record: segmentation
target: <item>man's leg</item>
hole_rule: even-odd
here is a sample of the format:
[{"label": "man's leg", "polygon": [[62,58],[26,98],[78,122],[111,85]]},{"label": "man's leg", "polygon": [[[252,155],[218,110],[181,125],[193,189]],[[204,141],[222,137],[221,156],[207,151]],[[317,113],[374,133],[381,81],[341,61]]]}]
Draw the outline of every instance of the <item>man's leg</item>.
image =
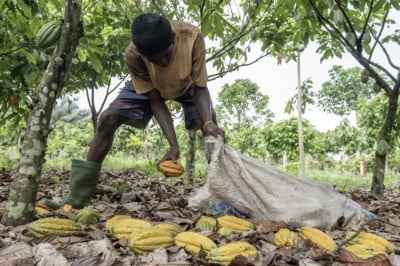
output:
[{"label": "man's leg", "polygon": [[43,199],[38,205],[44,207],[51,209],[57,209],[66,204],[70,204],[74,209],[80,209],[90,204],[91,197],[96,188],[99,179],[102,162],[112,146],[115,130],[127,119],[120,115],[107,110],[102,113],[100,117],[98,126],[87,156],[87,160],[72,160],[70,178],[69,191],[66,197],[62,201],[57,203],[47,199]]},{"label": "man's leg", "polygon": [[123,122],[128,119],[116,113],[106,110],[101,114],[99,121],[94,138],[90,146],[87,156],[87,161],[97,162],[98,163],[102,163],[105,157],[108,153],[112,146],[114,138],[115,132]]},{"label": "man's leg", "polygon": [[79,209],[90,204],[90,200],[98,182],[102,163],[110,150],[114,139],[115,132],[122,123],[127,124],[139,128],[145,128],[152,116],[150,102],[146,96],[136,94],[131,82],[129,83],[116,99],[100,117],[94,138],[90,146],[87,156],[87,161],[79,160],[72,160],[69,189],[69,193],[62,201],[58,203],[45,199],[41,200],[37,205],[51,209],[57,209],[66,204],[72,205],[75,209]]}]

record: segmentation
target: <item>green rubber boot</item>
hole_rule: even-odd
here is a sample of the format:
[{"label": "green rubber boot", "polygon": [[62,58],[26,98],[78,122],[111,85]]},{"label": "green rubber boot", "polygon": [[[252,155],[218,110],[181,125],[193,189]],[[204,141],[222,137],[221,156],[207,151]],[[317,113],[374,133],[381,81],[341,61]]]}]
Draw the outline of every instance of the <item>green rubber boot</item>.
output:
[{"label": "green rubber boot", "polygon": [[69,190],[68,194],[61,202],[57,203],[48,199],[42,199],[40,205],[45,204],[49,208],[54,210],[58,209],[66,204],[70,204],[75,209],[81,209],[86,206],[90,205],[91,197],[96,188],[99,178],[101,167],[101,163],[94,162],[88,161],[76,160],[72,160],[71,167]]}]

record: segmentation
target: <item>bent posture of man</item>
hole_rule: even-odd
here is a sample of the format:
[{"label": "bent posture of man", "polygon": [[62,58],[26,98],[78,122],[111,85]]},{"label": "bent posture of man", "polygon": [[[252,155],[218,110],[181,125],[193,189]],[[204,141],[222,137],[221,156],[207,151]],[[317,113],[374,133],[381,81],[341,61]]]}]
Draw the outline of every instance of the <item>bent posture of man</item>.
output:
[{"label": "bent posture of man", "polygon": [[95,136],[89,150],[86,161],[78,160],[72,160],[69,193],[62,201],[58,203],[45,199],[41,201],[41,205],[55,210],[68,203],[78,210],[90,204],[90,200],[98,182],[102,162],[112,146],[114,135],[120,125],[127,124],[142,129],[146,127],[153,114],[157,120],[170,145],[169,149],[157,164],[169,159],[175,161],[179,159],[180,151],[171,115],[165,103],[166,100],[175,100],[182,105],[185,116],[185,127],[189,130],[201,130],[204,135],[223,136],[224,132],[217,126],[207,85],[207,74],[205,60],[205,46],[203,36],[198,28],[190,24],[180,21],[169,21],[163,16],[152,13],[145,13],[137,17],[131,25],[132,39],[125,52],[125,60],[132,79],[119,95],[101,115]]}]

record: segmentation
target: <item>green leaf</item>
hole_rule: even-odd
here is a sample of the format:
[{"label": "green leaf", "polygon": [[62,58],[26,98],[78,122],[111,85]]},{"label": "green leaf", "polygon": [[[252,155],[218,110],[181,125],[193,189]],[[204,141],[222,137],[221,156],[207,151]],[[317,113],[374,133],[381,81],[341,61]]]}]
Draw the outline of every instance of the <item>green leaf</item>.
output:
[{"label": "green leaf", "polygon": [[1,10],[4,4],[7,0],[0,0],[0,6]]},{"label": "green leaf", "polygon": [[383,6],[386,2],[386,0],[380,0],[374,5],[373,10],[373,12],[378,12]]},{"label": "green leaf", "polygon": [[86,61],[88,57],[88,51],[85,49],[78,49],[77,54],[78,52],[78,58],[80,61],[81,62],[86,62]]},{"label": "green leaf", "polygon": [[27,51],[23,49],[22,48],[19,52],[25,55],[25,56],[28,61],[29,62],[34,65],[38,64],[37,63],[35,56]]},{"label": "green leaf", "polygon": [[89,59],[92,65],[96,72],[101,73],[103,69],[102,63],[101,62],[95,53],[89,52]]},{"label": "green leaf", "polygon": [[28,18],[32,17],[32,15],[30,7],[28,6],[24,3],[20,1],[19,0],[18,7],[19,8],[20,8],[23,14]]},{"label": "green leaf", "polygon": [[108,38],[108,37],[113,31],[113,30],[112,26],[108,26],[104,27],[100,34],[101,34],[102,38],[106,38],[104,39]]},{"label": "green leaf", "polygon": [[391,3],[396,10],[400,10],[400,2],[397,0],[392,0]]}]

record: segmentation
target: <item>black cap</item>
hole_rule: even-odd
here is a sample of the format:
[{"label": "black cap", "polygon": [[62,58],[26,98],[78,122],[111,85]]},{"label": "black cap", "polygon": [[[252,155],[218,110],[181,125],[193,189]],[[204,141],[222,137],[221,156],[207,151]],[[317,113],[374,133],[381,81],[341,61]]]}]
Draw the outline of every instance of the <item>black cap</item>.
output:
[{"label": "black cap", "polygon": [[131,26],[132,40],[139,52],[144,55],[151,55],[159,53],[166,49],[173,42],[175,34],[172,30],[170,22],[163,16],[153,13],[144,13],[135,18]]}]

